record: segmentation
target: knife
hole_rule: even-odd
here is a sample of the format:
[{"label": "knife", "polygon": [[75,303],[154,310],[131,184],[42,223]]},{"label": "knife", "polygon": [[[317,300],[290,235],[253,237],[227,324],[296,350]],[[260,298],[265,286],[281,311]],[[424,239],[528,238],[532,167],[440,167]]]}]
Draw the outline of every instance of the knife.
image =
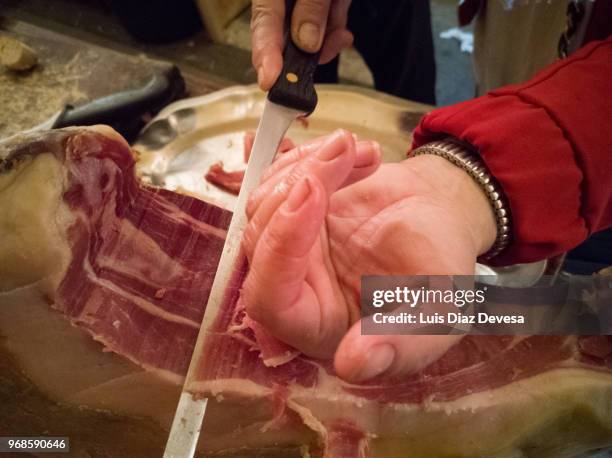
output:
[{"label": "knife", "polygon": [[223,300],[233,275],[246,259],[241,249],[241,237],[247,223],[245,210],[248,196],[258,185],[263,171],[272,163],[281,140],[292,122],[299,116],[307,116],[316,108],[317,96],[312,79],[318,62],[319,53],[307,53],[294,46],[289,33],[289,24],[295,0],[287,0],[285,20],[285,47],[283,53],[283,67],[280,75],[268,94],[256,133],[255,139],[227,234],[224,247],[212,286],[195,347],[172,425],[163,458],[190,458],[194,455],[206,409],[207,399],[189,392],[188,387],[195,378],[202,354],[208,330],[212,325]]}]

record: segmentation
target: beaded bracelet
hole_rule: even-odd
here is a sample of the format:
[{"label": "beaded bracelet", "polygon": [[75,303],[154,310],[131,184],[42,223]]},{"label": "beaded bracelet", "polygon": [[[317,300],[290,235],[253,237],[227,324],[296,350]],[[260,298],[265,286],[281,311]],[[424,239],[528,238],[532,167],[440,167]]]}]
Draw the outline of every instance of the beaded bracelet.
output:
[{"label": "beaded bracelet", "polygon": [[484,260],[490,260],[499,254],[509,245],[511,236],[511,219],[508,204],[501,187],[490,173],[481,158],[461,144],[451,139],[429,143],[414,150],[410,153],[410,157],[427,154],[431,154],[444,158],[468,173],[485,193],[496,218],[497,234],[496,239],[492,247],[484,254],[480,258]]}]

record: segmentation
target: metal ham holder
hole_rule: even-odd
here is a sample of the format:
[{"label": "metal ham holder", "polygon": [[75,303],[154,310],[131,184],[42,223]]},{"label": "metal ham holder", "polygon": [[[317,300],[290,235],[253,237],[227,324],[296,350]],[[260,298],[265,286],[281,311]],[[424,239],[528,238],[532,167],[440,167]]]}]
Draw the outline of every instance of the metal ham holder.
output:
[{"label": "metal ham holder", "polygon": [[245,210],[249,193],[256,188],[265,169],[272,163],[278,147],[289,126],[297,117],[309,115],[317,105],[317,95],[314,88],[313,77],[318,61],[319,55],[306,53],[298,49],[291,40],[288,27],[295,1],[286,1],[286,18],[285,47],[283,55],[283,68],[278,79],[269,92],[259,124],[243,181],[227,234],[224,247],[214,280],[188,371],[173,422],[164,454],[164,458],[186,458],[194,455],[206,409],[207,399],[192,394],[189,390],[190,385],[196,381],[206,339],[219,310],[224,302],[228,287],[246,259],[241,248],[241,237],[247,222]]}]

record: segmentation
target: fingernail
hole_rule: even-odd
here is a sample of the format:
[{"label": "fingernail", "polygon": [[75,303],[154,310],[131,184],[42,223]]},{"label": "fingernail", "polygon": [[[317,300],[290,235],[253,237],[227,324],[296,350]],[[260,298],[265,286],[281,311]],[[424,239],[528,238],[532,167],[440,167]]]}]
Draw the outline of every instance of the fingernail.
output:
[{"label": "fingernail", "polygon": [[356,375],[356,379],[359,381],[369,380],[387,371],[392,365],[395,358],[395,351],[392,345],[388,344],[378,344],[367,350],[365,357],[365,363]]},{"label": "fingernail", "polygon": [[323,161],[330,161],[339,156],[346,150],[342,145],[338,145],[336,141],[339,136],[343,134],[337,131],[323,143],[317,153],[317,158]]},{"label": "fingernail", "polygon": [[287,208],[290,212],[295,212],[302,206],[309,196],[311,191],[309,180],[308,178],[303,178],[296,184],[290,192],[286,202]]},{"label": "fingernail", "polygon": [[372,147],[372,149],[376,150],[377,152],[381,152],[381,148],[379,143],[376,141],[372,140],[368,140],[367,143],[368,145]]},{"label": "fingernail", "polygon": [[376,163],[380,160],[381,152],[380,147],[378,143],[374,141],[361,142],[357,147],[358,149],[365,148],[368,154],[358,151],[355,167],[358,168],[363,168],[368,167]]},{"label": "fingernail", "polygon": [[299,44],[305,51],[314,52],[318,51],[319,41],[319,32],[320,34],[319,26],[313,23],[307,22],[301,24],[298,30],[298,38]]}]

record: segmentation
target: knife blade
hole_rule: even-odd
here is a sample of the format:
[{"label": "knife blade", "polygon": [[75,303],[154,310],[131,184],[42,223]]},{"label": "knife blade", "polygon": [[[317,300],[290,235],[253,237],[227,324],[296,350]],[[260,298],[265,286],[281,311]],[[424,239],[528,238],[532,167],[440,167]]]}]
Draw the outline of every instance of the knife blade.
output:
[{"label": "knife blade", "polygon": [[314,71],[318,62],[319,53],[305,53],[294,45],[288,33],[288,24],[295,0],[287,0],[286,5],[285,38],[285,47],[283,53],[283,68],[279,77],[268,94],[258,126],[252,150],[227,234],[225,243],[204,314],[194,351],[174,418],[164,454],[164,458],[188,458],[194,455],[206,409],[207,400],[189,392],[189,386],[196,378],[196,373],[201,360],[208,329],[212,326],[219,310],[222,305],[233,275],[244,261],[244,255],[241,249],[241,238],[247,223],[245,209],[249,194],[259,183],[263,171],[272,163],[281,140],[292,122],[299,116],[308,115],[316,108],[317,97],[313,82]]}]

